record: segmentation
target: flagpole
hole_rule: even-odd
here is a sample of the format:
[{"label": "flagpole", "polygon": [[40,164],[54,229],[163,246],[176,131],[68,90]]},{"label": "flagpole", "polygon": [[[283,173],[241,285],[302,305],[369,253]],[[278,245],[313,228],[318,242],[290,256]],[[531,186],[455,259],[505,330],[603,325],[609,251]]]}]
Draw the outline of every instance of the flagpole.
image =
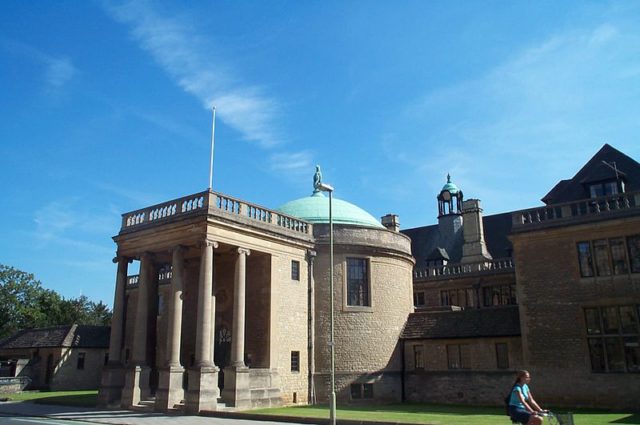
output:
[{"label": "flagpole", "polygon": [[210,192],[212,190],[213,172],[214,151],[215,131],[215,118],[216,110],[215,106],[213,106],[212,111],[213,116],[212,121],[212,132],[211,139],[210,162],[209,184],[209,188]]}]

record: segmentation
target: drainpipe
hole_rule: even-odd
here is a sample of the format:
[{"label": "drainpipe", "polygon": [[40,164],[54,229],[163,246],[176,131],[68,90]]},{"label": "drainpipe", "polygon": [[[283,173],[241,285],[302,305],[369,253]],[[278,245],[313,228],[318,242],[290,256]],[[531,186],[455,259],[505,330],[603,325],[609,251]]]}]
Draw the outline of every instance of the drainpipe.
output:
[{"label": "drainpipe", "polygon": [[315,370],[315,354],[314,350],[315,328],[314,318],[315,314],[315,296],[313,272],[314,260],[316,256],[316,251],[312,250],[307,250],[308,276],[308,357],[308,403],[312,405],[316,404],[315,384],[314,380]]}]

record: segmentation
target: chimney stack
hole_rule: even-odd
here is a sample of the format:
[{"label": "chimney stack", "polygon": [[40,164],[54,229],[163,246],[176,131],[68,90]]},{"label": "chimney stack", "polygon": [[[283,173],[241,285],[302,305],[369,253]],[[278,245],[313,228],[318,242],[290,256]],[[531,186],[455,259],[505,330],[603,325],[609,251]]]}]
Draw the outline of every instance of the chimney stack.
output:
[{"label": "chimney stack", "polygon": [[399,232],[400,228],[400,224],[398,215],[392,214],[388,214],[382,217],[381,218],[381,224],[387,229],[395,232]]},{"label": "chimney stack", "polygon": [[462,263],[471,263],[487,261],[493,259],[488,251],[484,240],[484,236],[482,214],[482,210],[480,206],[480,200],[474,199],[463,201],[462,205],[464,242],[463,249]]}]

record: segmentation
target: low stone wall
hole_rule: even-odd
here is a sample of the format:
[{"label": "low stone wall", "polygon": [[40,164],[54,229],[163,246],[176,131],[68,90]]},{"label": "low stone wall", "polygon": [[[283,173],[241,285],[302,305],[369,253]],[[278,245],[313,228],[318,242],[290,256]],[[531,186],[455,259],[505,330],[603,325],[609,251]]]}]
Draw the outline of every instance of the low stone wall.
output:
[{"label": "low stone wall", "polygon": [[32,382],[28,377],[17,377],[15,378],[0,378],[0,393],[14,393],[22,391]]}]

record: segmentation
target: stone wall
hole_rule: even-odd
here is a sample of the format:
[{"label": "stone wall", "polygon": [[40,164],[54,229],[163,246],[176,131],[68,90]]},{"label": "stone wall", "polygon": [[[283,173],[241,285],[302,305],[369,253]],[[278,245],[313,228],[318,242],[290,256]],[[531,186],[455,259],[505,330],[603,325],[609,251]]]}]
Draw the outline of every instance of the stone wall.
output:
[{"label": "stone wall", "polygon": [[576,244],[581,241],[622,237],[640,233],[640,217],[632,217],[622,220],[611,220],[595,223],[544,229],[513,235],[521,319],[524,359],[536,382],[538,398],[560,404],[600,407],[637,407],[637,401],[640,397],[640,380],[637,373],[592,373],[584,314],[584,307],[640,304],[640,274],[629,274],[605,277],[582,278],[580,274]]},{"label": "stone wall", "polygon": [[[61,391],[97,389],[100,383],[100,375],[104,364],[105,356],[109,349],[89,348],[62,349],[61,356],[56,365],[50,388],[53,391]],[[84,353],[84,368],[78,369],[78,358],[81,353]]]},{"label": "stone wall", "polygon": [[[350,384],[355,383],[374,383],[374,400],[379,401],[401,401],[400,373],[403,367],[399,342],[399,336],[409,314],[412,310],[412,278],[413,260],[410,254],[410,241],[406,236],[387,230],[364,229],[345,226],[334,226],[335,231],[333,276],[334,282],[336,394],[340,402],[353,401],[350,396]],[[316,248],[318,252],[314,272],[316,285],[315,298],[315,321],[316,369],[315,382],[318,402],[325,403],[329,392],[330,359],[329,338],[330,333],[329,251],[326,237],[327,225],[315,225],[314,230],[318,239]],[[368,259],[371,305],[363,307],[348,306],[346,294],[346,261],[352,257]]]}]

